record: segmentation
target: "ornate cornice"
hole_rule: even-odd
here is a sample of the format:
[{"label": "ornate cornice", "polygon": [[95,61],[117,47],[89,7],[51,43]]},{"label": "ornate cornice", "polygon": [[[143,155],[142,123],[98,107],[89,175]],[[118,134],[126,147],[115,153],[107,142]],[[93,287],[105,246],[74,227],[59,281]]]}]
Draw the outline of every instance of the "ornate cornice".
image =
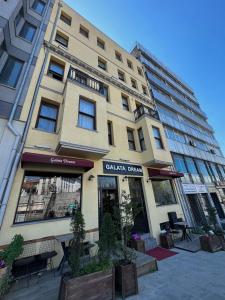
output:
[{"label": "ornate cornice", "polygon": [[57,47],[49,42],[48,41],[44,41],[44,46],[54,52],[66,59],[68,60],[72,63],[88,71],[111,84],[112,84],[120,88],[120,89],[141,100],[145,103],[149,105],[154,106],[154,101],[133,90],[119,81],[118,79],[112,76],[112,77],[106,75],[101,72],[93,67],[82,61],[73,55],[69,53],[61,48]]}]

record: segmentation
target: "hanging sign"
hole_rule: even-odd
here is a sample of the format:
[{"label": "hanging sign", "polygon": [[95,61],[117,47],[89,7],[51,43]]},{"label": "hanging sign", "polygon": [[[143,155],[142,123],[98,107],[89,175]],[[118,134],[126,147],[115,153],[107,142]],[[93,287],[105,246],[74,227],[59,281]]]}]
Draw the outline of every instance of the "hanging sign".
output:
[{"label": "hanging sign", "polygon": [[114,162],[108,161],[103,161],[103,172],[106,174],[115,174],[130,175],[143,176],[143,171],[142,166],[138,165],[128,164]]}]

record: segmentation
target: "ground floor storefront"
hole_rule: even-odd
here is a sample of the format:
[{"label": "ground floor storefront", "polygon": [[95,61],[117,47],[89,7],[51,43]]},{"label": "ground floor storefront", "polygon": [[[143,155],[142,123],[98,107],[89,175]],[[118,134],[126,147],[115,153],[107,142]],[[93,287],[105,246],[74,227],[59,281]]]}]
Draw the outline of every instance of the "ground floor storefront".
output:
[{"label": "ground floor storefront", "polygon": [[172,171],[148,168],[138,163],[125,163],[114,160],[93,160],[72,158],[36,153],[24,153],[13,186],[1,230],[0,241],[0,248],[8,244],[15,234],[20,234],[24,237],[25,243],[23,257],[32,256],[45,252],[55,251],[57,255],[53,259],[56,266],[64,255],[62,244],[67,242],[62,240],[62,236],[70,234],[70,220],[73,209],[81,209],[85,219],[86,239],[92,243],[98,240],[99,229],[105,212],[113,213],[114,207],[119,206],[121,199],[121,192],[125,190],[129,194],[132,201],[136,201],[141,209],[135,220],[133,228],[133,233],[147,234],[158,242],[160,232],[164,223],[169,221],[168,213],[174,212],[178,218],[184,218],[179,197],[175,185],[175,178],[182,175]]}]

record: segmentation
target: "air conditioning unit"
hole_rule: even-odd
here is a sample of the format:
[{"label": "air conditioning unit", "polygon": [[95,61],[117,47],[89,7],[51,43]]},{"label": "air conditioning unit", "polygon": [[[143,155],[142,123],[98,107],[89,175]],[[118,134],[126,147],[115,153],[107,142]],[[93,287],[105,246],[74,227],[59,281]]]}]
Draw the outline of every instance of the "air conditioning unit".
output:
[{"label": "air conditioning unit", "polygon": [[196,143],[191,140],[190,139],[189,143],[191,146],[196,147]]}]

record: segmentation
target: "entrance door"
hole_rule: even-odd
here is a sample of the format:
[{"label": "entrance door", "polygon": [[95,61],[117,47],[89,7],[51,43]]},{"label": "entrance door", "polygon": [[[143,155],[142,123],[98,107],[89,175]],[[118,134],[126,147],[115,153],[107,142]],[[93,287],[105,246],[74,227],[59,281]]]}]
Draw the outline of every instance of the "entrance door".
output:
[{"label": "entrance door", "polygon": [[224,219],[225,218],[225,214],[221,205],[219,201],[219,199],[216,193],[210,193],[211,196],[216,209],[219,217],[220,219]]},{"label": "entrance door", "polygon": [[117,208],[119,204],[118,198],[117,179],[117,178],[113,176],[99,176],[98,178],[99,192],[99,227],[101,226],[103,219],[105,213],[109,213],[113,215],[115,205]]},{"label": "entrance door", "polygon": [[196,225],[201,226],[205,224],[206,224],[207,221],[202,207],[197,194],[188,194],[187,197],[188,198],[191,209]]},{"label": "entrance door", "polygon": [[134,232],[143,233],[149,233],[149,227],[147,215],[145,201],[142,186],[141,178],[129,177],[128,180],[130,192],[131,200],[133,200],[138,203],[138,207],[140,207],[142,208],[139,214],[136,216],[133,229]]}]

